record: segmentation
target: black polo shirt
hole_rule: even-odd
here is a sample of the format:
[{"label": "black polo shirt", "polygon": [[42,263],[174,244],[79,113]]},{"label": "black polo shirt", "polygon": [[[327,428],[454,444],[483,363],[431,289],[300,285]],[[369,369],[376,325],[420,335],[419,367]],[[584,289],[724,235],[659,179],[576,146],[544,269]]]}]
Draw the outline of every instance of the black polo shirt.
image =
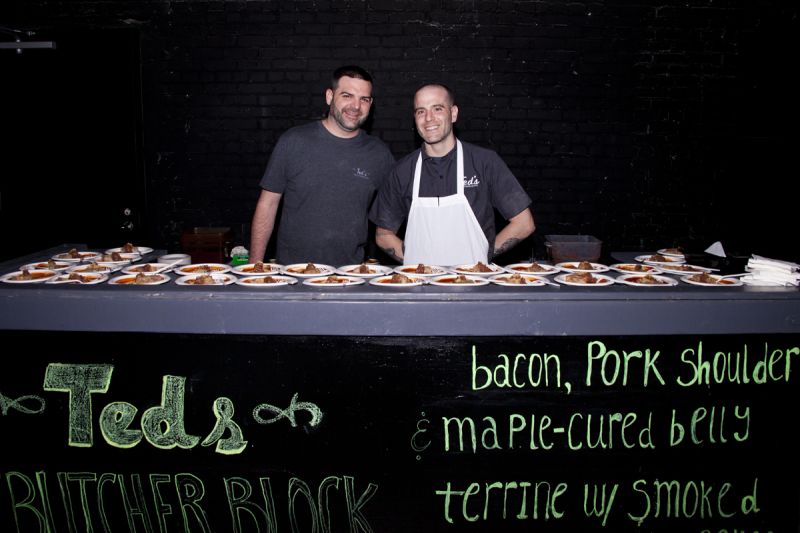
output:
[{"label": "black polo shirt", "polygon": [[[462,141],[464,164],[464,193],[489,243],[491,257],[496,234],[494,208],[507,220],[517,215],[531,204],[531,199],[502,160],[494,151],[467,143]],[[370,211],[370,219],[378,226],[396,232],[407,218],[412,200],[414,171],[421,150],[416,150],[399,161],[381,187]],[[446,155],[438,158],[428,156],[423,152],[420,186],[420,197],[448,196],[457,193],[456,170],[456,148]]]}]

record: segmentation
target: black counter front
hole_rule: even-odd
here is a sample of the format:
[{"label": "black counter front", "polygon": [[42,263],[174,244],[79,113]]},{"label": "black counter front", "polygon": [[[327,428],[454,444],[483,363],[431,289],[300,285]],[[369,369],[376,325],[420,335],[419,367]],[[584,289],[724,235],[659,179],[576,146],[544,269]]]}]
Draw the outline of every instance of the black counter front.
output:
[{"label": "black counter front", "polygon": [[[798,421],[800,345],[800,295],[796,289],[739,287],[609,288],[422,287],[399,290],[366,285],[325,289],[302,286],[256,290],[234,285],[210,289],[169,284],[153,287],[0,285],[0,328],[8,369],[0,380],[0,411],[5,439],[0,492],[0,530],[151,531],[799,531],[798,447],[792,432]],[[4,265],[10,271],[27,257]]]}]

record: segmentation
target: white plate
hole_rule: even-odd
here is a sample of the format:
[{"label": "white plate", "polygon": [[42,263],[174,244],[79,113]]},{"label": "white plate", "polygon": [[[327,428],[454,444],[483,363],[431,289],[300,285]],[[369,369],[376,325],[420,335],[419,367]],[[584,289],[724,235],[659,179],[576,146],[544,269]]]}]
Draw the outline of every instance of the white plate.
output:
[{"label": "white plate", "polygon": [[[484,277],[472,275],[454,274],[447,275],[430,278],[429,283],[432,285],[447,287],[475,287],[489,284],[489,281]],[[453,281],[461,277],[468,279],[469,283],[456,283]]]},{"label": "white plate", "polygon": [[141,254],[137,253],[121,252],[114,252],[121,258],[118,260],[114,260],[111,256],[114,254],[107,253],[100,256],[95,262],[106,262],[117,263],[125,261],[128,262],[135,262],[141,260]]},{"label": "white plate", "polygon": [[600,282],[591,284],[572,282],[566,279],[567,276],[572,275],[568,273],[569,274],[562,274],[554,278],[556,281],[565,285],[580,287],[599,287],[613,285],[615,281],[614,279],[606,275],[598,275],[592,274],[593,277],[599,279]]},{"label": "white plate", "polygon": [[[284,266],[280,271],[284,274],[300,278],[306,278],[321,277],[334,274],[336,270],[333,266],[324,264],[310,263],[297,263]],[[313,265],[320,272],[312,273],[303,273],[303,270],[309,265]]]},{"label": "white plate", "polygon": [[488,280],[493,283],[501,286],[514,287],[532,287],[545,285],[547,283],[543,279],[532,274],[527,274],[520,272],[514,272],[514,274],[519,274],[525,282],[521,284],[504,281],[513,275],[512,273],[505,273],[489,277]]},{"label": "white plate", "polygon": [[432,265],[422,265],[425,267],[429,268],[431,272],[425,273],[419,273],[414,271],[421,265],[417,264],[412,265],[402,265],[394,268],[394,272],[409,276],[424,277],[440,276],[448,273],[447,269],[440,266]]},{"label": "white plate", "polygon": [[196,263],[198,264],[183,265],[173,271],[180,276],[190,276],[202,274],[224,274],[231,271],[231,267],[228,265],[217,263]]},{"label": "white plate", "polygon": [[75,264],[68,270],[69,272],[86,273],[92,273],[109,274],[118,270],[117,268],[112,268],[111,266],[103,265],[95,265],[99,270],[89,270],[93,268],[93,263],[89,263],[79,264]]},{"label": "white plate", "polygon": [[[195,274],[182,276],[176,279],[176,284],[181,286],[204,287],[224,286],[232,284],[236,282],[237,278],[233,275],[225,273],[219,273],[215,272],[211,274]],[[199,284],[193,283],[194,280],[204,275],[209,275],[214,279],[215,283],[213,284]]]},{"label": "white plate", "polygon": [[89,262],[97,260],[102,254],[98,252],[84,251],[78,251],[79,257],[74,257],[70,256],[68,252],[66,252],[55,255],[51,258],[57,261],[63,261],[75,263],[84,261],[85,262]]},{"label": "white plate", "polygon": [[[334,275],[304,279],[303,284],[305,285],[322,288],[328,288],[349,286],[362,284],[365,283],[365,279],[360,277],[336,275]],[[345,280],[342,282],[329,283],[325,281],[332,278],[338,280]]]},{"label": "white plate", "polygon": [[19,284],[42,283],[54,277],[58,274],[56,271],[44,269],[33,269],[27,271],[35,278],[28,280],[20,280],[12,279],[22,274],[22,270],[8,273],[0,277],[0,281],[7,283]]},{"label": "white plate", "polygon": [[[744,283],[740,279],[736,278],[726,278],[722,280],[722,283],[704,283],[688,279],[697,274],[691,274],[693,275],[685,276],[681,277],[681,280],[689,284],[707,287],[729,287],[740,286]],[[720,279],[720,276],[710,274],[708,275],[716,280]]]},{"label": "white plate", "polygon": [[591,262],[590,261],[591,269],[580,269],[579,267],[580,261],[570,261],[568,262],[557,263],[555,266],[564,271],[571,272],[604,272],[609,270],[608,266],[602,264]]},{"label": "white plate", "polygon": [[158,285],[169,282],[171,278],[165,274],[156,274],[149,277],[153,278],[151,283],[146,283],[138,284],[132,283],[139,274],[125,274],[110,279],[108,284],[114,285],[137,286],[142,286],[142,287]]},{"label": "white plate", "polygon": [[369,284],[380,287],[401,288],[408,288],[422,285],[426,282],[423,278],[410,275],[406,277],[414,281],[410,283],[392,283],[391,280],[393,276],[391,274],[370,279]]},{"label": "white plate", "polygon": [[248,276],[258,276],[263,277],[268,275],[277,274],[281,272],[283,265],[272,263],[262,263],[267,270],[260,272],[252,271],[256,264],[254,263],[250,263],[248,264],[238,265],[232,268],[232,272],[239,275]]},{"label": "white plate", "polygon": [[58,272],[66,270],[72,267],[76,264],[74,262],[60,261],[54,261],[54,266],[49,266],[48,261],[39,261],[41,262],[31,263],[19,267],[19,271],[26,270],[52,270]]},{"label": "white plate", "polygon": [[[132,252],[141,255],[145,255],[149,253],[153,252],[154,249],[150,247],[134,246],[134,251]],[[105,253],[122,252],[124,247],[118,247],[116,248],[112,248],[105,250]]]},{"label": "white plate", "polygon": [[475,264],[454,266],[450,270],[455,273],[476,276],[491,276],[505,272],[503,268],[493,263],[485,264],[483,265],[491,270],[487,272],[469,270],[478,266],[478,263]]},{"label": "white plate", "polygon": [[[138,265],[129,265],[122,269],[122,272],[128,274],[134,274],[143,273],[147,274],[152,271],[160,268],[167,267],[171,264],[169,263],[143,263]],[[174,269],[174,265],[173,267],[160,271],[164,273],[172,271]],[[142,269],[151,268],[152,270],[148,271]]]},{"label": "white plate", "polygon": [[[266,288],[290,285],[297,283],[297,279],[289,276],[266,274],[265,275],[257,276],[249,275],[244,278],[237,279],[235,284],[253,288]],[[269,277],[270,277],[277,281],[273,283],[261,283],[256,281]]]},{"label": "white plate", "polygon": [[[682,276],[692,275],[697,274],[704,272],[710,272],[714,269],[692,265],[680,264],[682,265],[660,265],[658,268],[661,272],[671,274]],[[691,267],[697,270],[693,272],[680,270],[679,271],[678,267]]]},{"label": "white plate", "polygon": [[[634,275],[639,274],[660,274],[661,270],[653,265],[638,263],[617,263],[609,266],[610,269],[623,274],[630,274]],[[642,270],[635,270],[636,267]]]},{"label": "white plate", "polygon": [[657,254],[649,254],[647,255],[642,255],[635,257],[635,260],[641,262],[652,265],[662,267],[660,266],[682,264],[685,262],[685,259],[676,257],[662,255],[664,261],[654,260],[650,259]]},{"label": "white plate", "polygon": [[[46,281],[47,284],[62,284],[85,285],[92,285],[102,283],[108,279],[107,274],[97,273],[76,273],[72,272],[72,273],[61,274]],[[77,275],[81,277],[81,280],[72,280],[68,278],[72,275]]]},{"label": "white plate", "polygon": [[369,269],[370,273],[361,273],[352,271],[359,269],[363,264],[352,264],[343,266],[336,269],[338,274],[363,278],[370,278],[387,275],[392,272],[392,268],[387,266],[376,264],[364,264]]},{"label": "white plate", "polygon": [[[560,272],[560,269],[552,265],[537,263],[532,263],[529,262],[525,263],[516,263],[508,265],[505,268],[506,272],[513,273],[518,273],[536,276],[545,276]],[[547,270],[544,271],[530,271],[529,269],[534,264]]]},{"label": "white plate", "polygon": [[681,252],[674,248],[662,248],[657,251],[658,254],[666,256],[674,257],[682,259],[685,259],[685,255]]},{"label": "white plate", "polygon": [[[631,274],[629,273],[618,277],[615,279],[619,283],[623,283],[631,286],[642,287],[665,287],[674,286],[678,284],[676,279],[658,275],[648,274]],[[647,276],[649,276],[661,282],[656,284],[639,283],[633,280]]]}]

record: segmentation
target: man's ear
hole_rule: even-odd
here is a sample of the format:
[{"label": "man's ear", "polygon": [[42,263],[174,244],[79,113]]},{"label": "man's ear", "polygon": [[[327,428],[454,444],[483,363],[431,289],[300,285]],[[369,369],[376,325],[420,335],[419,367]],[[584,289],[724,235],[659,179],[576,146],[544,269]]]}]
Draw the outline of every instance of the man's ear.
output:
[{"label": "man's ear", "polygon": [[456,105],[451,106],[452,123],[454,123],[457,121],[458,113],[458,106]]},{"label": "man's ear", "polygon": [[333,98],[333,90],[329,88],[328,90],[327,88],[325,95],[326,97],[326,101],[327,105],[331,105]]}]

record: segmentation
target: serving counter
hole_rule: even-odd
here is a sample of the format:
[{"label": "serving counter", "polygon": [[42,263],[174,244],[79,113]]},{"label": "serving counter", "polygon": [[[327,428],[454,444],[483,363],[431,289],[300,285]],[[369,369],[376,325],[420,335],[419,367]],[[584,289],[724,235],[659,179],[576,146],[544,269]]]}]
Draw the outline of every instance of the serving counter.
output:
[{"label": "serving counter", "polygon": [[[212,288],[167,285],[154,286],[0,285],[0,328],[8,369],[0,380],[1,423],[7,436],[2,467],[0,529],[191,531],[798,531],[800,524],[797,444],[791,431],[798,421],[800,346],[800,291],[793,288],[721,287],[471,287],[290,287],[255,289],[234,285]],[[61,248],[0,264],[0,274],[51,255]]]}]

